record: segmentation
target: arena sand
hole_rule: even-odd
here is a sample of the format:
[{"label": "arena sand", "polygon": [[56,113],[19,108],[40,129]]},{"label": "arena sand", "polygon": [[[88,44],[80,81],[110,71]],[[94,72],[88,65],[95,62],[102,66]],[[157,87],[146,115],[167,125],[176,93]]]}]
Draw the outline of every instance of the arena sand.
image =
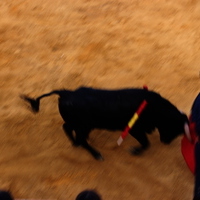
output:
[{"label": "arena sand", "polygon": [[194,178],[184,161],[180,149],[181,136],[167,146],[159,142],[159,134],[155,131],[149,138],[152,144],[151,148],[139,157],[130,155],[129,150],[131,146],[137,145],[137,141],[129,135],[119,148],[116,143],[121,132],[114,132],[95,130],[90,136],[90,143],[99,150],[106,159],[102,162],[94,160],[85,150],[71,146],[62,129],[63,121],[60,116],[57,107],[57,96],[52,96],[41,101],[41,112],[35,115],[28,110],[25,103],[19,98],[19,94],[26,94],[35,97],[49,91],[62,88],[75,89],[81,85],[111,89],[129,87],[141,87],[145,84],[152,90],[158,92],[164,97],[168,99],[181,110],[189,115],[191,106],[194,99],[199,92],[200,81],[199,77],[200,49],[200,3],[196,0],[102,0],[33,0],[5,0],[0,2],[0,105],[1,129],[0,150],[0,188],[10,190],[16,199],[39,199],[74,200],[77,194],[87,188],[97,189],[105,200],[187,200],[192,199]]}]

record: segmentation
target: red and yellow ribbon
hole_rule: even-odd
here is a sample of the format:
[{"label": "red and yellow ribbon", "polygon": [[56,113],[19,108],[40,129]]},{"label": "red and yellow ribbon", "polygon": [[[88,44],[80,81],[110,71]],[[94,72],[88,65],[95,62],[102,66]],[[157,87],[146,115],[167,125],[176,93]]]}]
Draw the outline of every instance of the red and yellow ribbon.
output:
[{"label": "red and yellow ribbon", "polygon": [[128,124],[122,133],[117,142],[118,145],[120,146],[124,139],[128,134],[129,131],[133,126],[138,119],[140,115],[145,108],[147,104],[147,102],[148,101],[144,100],[143,101],[140,105],[136,112],[135,112],[133,116],[128,123]]}]

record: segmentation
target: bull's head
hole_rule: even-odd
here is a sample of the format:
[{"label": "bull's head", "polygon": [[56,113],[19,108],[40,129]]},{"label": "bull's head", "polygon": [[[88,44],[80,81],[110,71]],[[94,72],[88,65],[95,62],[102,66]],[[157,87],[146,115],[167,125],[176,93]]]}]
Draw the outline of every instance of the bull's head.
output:
[{"label": "bull's head", "polygon": [[177,116],[174,118],[170,120],[171,119],[168,119],[168,123],[165,123],[165,127],[163,123],[162,126],[159,126],[158,129],[160,133],[160,141],[166,144],[168,144],[170,143],[176,138],[180,135],[186,134],[187,138],[191,141],[191,137],[189,129],[189,124],[188,119],[186,115],[182,113],[179,113],[182,115]]}]

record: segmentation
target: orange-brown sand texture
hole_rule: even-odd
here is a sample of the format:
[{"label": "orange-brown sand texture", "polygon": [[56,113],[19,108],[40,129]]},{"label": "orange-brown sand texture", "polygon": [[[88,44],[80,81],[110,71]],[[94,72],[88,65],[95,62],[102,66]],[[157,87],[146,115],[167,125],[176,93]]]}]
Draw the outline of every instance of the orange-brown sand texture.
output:
[{"label": "orange-brown sand texture", "polygon": [[41,199],[74,200],[77,194],[81,191],[88,188],[96,189],[102,196],[103,200],[192,200],[194,177],[185,163],[180,150],[181,136],[168,145],[160,144],[158,131],[149,136],[152,145],[150,149],[140,156],[132,156],[129,152],[130,147],[138,144],[134,138],[128,136],[119,148],[116,143],[121,132],[111,132],[104,130],[95,130],[91,133],[89,142],[101,152],[105,159],[101,162],[93,159],[90,154],[83,149],[73,147],[61,128],[63,121],[58,112],[56,95],[41,100],[41,111],[37,114],[31,113],[24,102],[19,98],[19,94],[25,94],[35,97],[55,89],[75,89],[80,86],[89,86],[97,88],[116,89],[120,88],[141,87],[145,84],[152,90],[156,91],[166,98],[188,115],[194,99],[199,92],[200,81],[199,76],[200,50],[200,2],[192,0],[61,0],[1,0],[0,5],[0,99],[0,132],[0,188],[10,190],[16,199]]}]

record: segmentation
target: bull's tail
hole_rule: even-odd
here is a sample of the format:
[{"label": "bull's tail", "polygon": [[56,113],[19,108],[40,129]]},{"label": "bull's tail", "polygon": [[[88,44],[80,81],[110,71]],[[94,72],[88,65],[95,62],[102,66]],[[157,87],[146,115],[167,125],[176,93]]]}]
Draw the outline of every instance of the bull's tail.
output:
[{"label": "bull's tail", "polygon": [[25,95],[21,95],[21,98],[26,101],[30,104],[33,112],[39,112],[40,102],[40,100],[44,97],[51,96],[49,95],[55,94],[60,95],[60,92],[58,91],[52,91],[52,92],[44,94],[36,98],[37,99],[31,98]]}]

